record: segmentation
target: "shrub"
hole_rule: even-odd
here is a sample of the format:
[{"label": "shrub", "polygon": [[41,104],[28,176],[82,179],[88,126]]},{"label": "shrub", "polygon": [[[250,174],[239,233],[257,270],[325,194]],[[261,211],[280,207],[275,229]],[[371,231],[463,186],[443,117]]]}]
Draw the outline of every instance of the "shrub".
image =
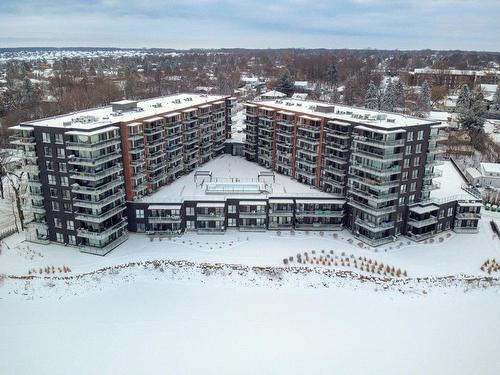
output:
[{"label": "shrub", "polygon": [[289,259],[285,258],[284,257],[283,262],[286,266],[288,264],[288,260]]}]

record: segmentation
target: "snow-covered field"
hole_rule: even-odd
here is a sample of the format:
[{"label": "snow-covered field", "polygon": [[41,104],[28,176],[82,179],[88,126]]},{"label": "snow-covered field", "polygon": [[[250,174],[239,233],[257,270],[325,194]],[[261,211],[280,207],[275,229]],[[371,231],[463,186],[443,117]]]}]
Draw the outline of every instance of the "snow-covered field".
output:
[{"label": "snow-covered field", "polygon": [[[0,279],[0,374],[19,374],[169,373],[178,374],[325,374],[338,373],[361,374],[500,374],[500,363],[497,359],[500,345],[500,291],[499,272],[488,277],[479,267],[487,259],[500,259],[500,241],[489,228],[489,220],[500,222],[500,214],[484,212],[478,235],[446,233],[431,242],[419,244],[405,240],[378,248],[360,247],[347,231],[333,233],[297,232],[293,235],[287,232],[244,233],[235,231],[222,235],[187,234],[177,238],[150,241],[146,235],[134,234],[123,244],[105,257],[82,254],[73,248],[56,245],[39,245],[23,242],[20,234],[5,239],[0,257],[0,274],[11,275]],[[330,255],[330,259],[351,258],[351,266],[303,265],[294,261],[288,269],[281,259],[305,252],[316,257]],[[408,277],[393,278],[364,271],[352,266],[352,259],[365,259],[407,270]],[[28,275],[34,269],[37,276]]]}]

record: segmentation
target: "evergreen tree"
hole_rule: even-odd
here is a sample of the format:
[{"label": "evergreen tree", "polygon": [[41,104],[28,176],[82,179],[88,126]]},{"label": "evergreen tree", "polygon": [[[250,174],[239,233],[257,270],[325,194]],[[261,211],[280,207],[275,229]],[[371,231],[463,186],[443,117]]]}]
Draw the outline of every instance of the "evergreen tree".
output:
[{"label": "evergreen tree", "polygon": [[285,69],[285,70],[280,77],[278,81],[277,88],[277,90],[282,92],[289,96],[293,93],[294,87],[294,80],[288,69]]},{"label": "evergreen tree", "polygon": [[402,82],[400,78],[395,84],[394,86],[395,106],[395,107],[403,110],[404,112],[405,106],[405,101],[406,103],[405,96],[405,91],[403,82]]},{"label": "evergreen tree", "polygon": [[369,109],[373,109],[375,110],[379,109],[379,91],[377,87],[372,83],[374,82],[370,82],[365,98],[365,108]]},{"label": "evergreen tree", "polygon": [[417,99],[416,106],[417,116],[423,117],[431,111],[431,90],[430,86],[427,81],[425,81],[422,86],[419,95]]},{"label": "evergreen tree", "polygon": [[333,57],[327,71],[327,82],[331,85],[333,86],[337,84],[338,80],[338,75],[337,71],[336,62],[334,58]]},{"label": "evergreen tree", "polygon": [[471,107],[470,106],[471,94],[469,88],[465,83],[461,88],[459,94],[457,101],[456,106],[457,111],[460,112],[461,110],[462,109]]},{"label": "evergreen tree", "polygon": [[496,86],[498,87],[497,88],[493,98],[493,102],[490,109],[492,110],[490,111],[500,111],[500,84]]},{"label": "evergreen tree", "polygon": [[384,94],[382,98],[381,107],[383,110],[391,112],[394,111],[396,100],[395,94],[394,85],[391,80],[390,80],[386,87]]},{"label": "evergreen tree", "polygon": [[468,106],[461,106],[459,109],[458,121],[462,129],[468,130],[474,132],[482,132],[483,130],[485,120],[483,116],[484,112],[483,103],[483,97],[481,93],[473,93],[469,95],[468,102]]}]

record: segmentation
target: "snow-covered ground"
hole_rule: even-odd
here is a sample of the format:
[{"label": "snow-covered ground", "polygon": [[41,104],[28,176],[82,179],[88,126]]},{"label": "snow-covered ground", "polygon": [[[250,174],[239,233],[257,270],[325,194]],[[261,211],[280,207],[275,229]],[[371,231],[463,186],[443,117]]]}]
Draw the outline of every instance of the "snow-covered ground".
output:
[{"label": "snow-covered ground", "polygon": [[487,119],[484,125],[484,131],[490,135],[491,139],[495,142],[500,144],[500,133],[496,133],[493,131],[497,128],[500,128],[500,120],[493,120],[489,119],[488,121]]}]

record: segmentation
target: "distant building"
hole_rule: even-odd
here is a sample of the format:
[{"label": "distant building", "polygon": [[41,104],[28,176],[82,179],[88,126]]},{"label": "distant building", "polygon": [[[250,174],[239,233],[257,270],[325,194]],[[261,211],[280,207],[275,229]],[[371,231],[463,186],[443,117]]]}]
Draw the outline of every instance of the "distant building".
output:
[{"label": "distant building", "polygon": [[498,84],[500,80],[500,70],[468,70],[446,69],[438,69],[424,68],[422,69],[416,69],[406,75],[407,79],[407,84],[411,86],[421,86],[426,81],[433,85],[440,85],[445,86],[449,89],[454,89],[466,84],[471,87],[482,84]]},{"label": "distant building", "polygon": [[279,99],[282,98],[286,97],[286,94],[276,90],[272,90],[265,93],[261,94],[261,98],[265,100]]}]

